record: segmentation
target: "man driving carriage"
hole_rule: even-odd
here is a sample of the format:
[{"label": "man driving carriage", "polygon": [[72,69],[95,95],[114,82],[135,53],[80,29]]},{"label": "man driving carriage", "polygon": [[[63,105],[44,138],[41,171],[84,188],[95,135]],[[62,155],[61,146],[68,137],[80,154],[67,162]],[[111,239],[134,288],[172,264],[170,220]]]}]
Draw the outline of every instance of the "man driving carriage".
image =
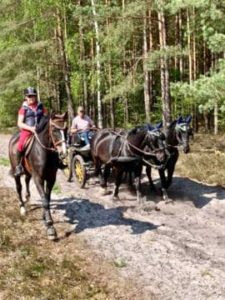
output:
[{"label": "man driving carriage", "polygon": [[24,151],[25,146],[28,140],[35,132],[36,125],[38,124],[43,116],[47,114],[47,112],[42,103],[37,101],[37,93],[36,89],[32,87],[29,87],[24,90],[24,101],[18,113],[18,119],[17,124],[20,130],[19,140],[17,146],[17,156],[16,154],[17,161],[17,165],[15,171],[15,176],[19,176],[23,173],[23,169],[22,162]]},{"label": "man driving carriage", "polygon": [[77,140],[77,136],[79,140],[83,141],[84,145],[85,146],[90,145],[90,140],[92,136],[92,134],[91,130],[96,129],[96,127],[90,117],[85,114],[85,111],[83,106],[79,106],[77,112],[77,116],[73,119],[71,129],[71,134],[73,134],[73,140]]}]

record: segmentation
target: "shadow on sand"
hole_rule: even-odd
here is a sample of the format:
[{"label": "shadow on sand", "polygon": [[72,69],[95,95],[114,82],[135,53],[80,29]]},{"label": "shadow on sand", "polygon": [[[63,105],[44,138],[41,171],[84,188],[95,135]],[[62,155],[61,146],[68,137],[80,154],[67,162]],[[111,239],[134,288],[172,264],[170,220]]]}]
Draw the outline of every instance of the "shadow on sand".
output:
[{"label": "shadow on sand", "polygon": [[[188,178],[180,177],[173,177],[173,182],[171,186],[168,190],[169,197],[175,201],[189,201],[193,202],[194,206],[197,208],[202,208],[208,204],[208,203],[214,199],[225,200],[225,189],[221,187],[217,186],[210,186],[203,183],[197,182]],[[156,196],[155,192],[149,192],[149,185],[146,181],[143,185],[143,194],[146,196],[147,200],[156,201],[159,199]],[[161,183],[157,179],[156,184],[157,188],[159,188]]]},{"label": "shadow on sand", "polygon": [[87,229],[95,228],[100,227],[104,227],[110,225],[114,225],[119,226],[121,225],[130,227],[132,231],[132,234],[141,234],[148,230],[152,230],[157,229],[160,225],[156,225],[150,222],[146,222],[124,217],[123,214],[129,207],[122,206],[114,208],[105,208],[103,205],[91,202],[87,199],[65,198],[64,199],[53,201],[52,202],[53,209],[58,210],[64,211],[64,215],[70,224],[77,224],[75,230],[72,232],[79,233]]}]

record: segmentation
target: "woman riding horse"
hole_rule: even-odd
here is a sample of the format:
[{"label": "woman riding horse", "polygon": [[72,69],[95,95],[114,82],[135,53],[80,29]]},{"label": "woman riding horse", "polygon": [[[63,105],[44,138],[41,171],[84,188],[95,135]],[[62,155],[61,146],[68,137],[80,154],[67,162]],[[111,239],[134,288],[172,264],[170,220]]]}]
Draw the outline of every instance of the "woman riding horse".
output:
[{"label": "woman riding horse", "polygon": [[[65,134],[66,126],[65,120],[66,118],[66,114],[61,115],[42,116],[40,122],[37,122],[37,126],[34,127],[32,121],[30,127],[22,127],[28,129],[33,127],[34,137],[24,154],[24,157],[19,160],[21,164],[25,175],[26,189],[26,199],[29,200],[30,196],[29,184],[32,176],[42,201],[43,213],[43,219],[46,226],[48,238],[52,240],[56,239],[57,236],[56,231],[53,225],[53,220],[50,211],[51,192],[56,179],[56,175],[59,164],[59,154],[65,154],[66,148]],[[18,165],[18,143],[19,137],[16,133],[11,139],[9,143],[9,155],[11,166],[11,172],[14,176],[20,204],[20,211],[21,215],[25,215],[26,213],[25,203],[22,196],[22,186],[20,176],[15,172]],[[30,119],[34,116],[33,112],[29,111]]]},{"label": "woman riding horse", "polygon": [[18,141],[16,158],[17,156],[17,165],[15,171],[15,176],[19,176],[23,174],[23,168],[21,163],[22,161],[25,145],[28,140],[35,132],[36,125],[40,122],[42,117],[47,114],[47,110],[43,107],[42,103],[37,101],[37,92],[35,88],[29,87],[24,90],[24,94],[25,98],[23,104],[18,113],[18,120],[17,124],[20,130],[19,141]]}]

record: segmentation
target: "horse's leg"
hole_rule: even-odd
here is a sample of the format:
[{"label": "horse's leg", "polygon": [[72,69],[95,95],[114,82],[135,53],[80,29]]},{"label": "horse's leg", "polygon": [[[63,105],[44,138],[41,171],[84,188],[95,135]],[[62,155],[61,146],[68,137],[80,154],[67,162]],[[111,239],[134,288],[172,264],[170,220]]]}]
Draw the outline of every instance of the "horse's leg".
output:
[{"label": "horse's leg", "polygon": [[134,172],[130,171],[128,173],[129,176],[128,181],[129,188],[132,190],[134,189],[133,178],[133,173]]},{"label": "horse's leg", "polygon": [[152,179],[151,172],[151,166],[146,166],[146,174],[148,178],[150,186],[150,189],[155,191],[156,189]]},{"label": "horse's leg", "polygon": [[25,194],[26,201],[29,201],[30,199],[30,188],[29,183],[30,185],[31,175],[30,174],[26,174],[25,177],[26,191],[26,196]]},{"label": "horse's leg", "polygon": [[122,181],[123,172],[125,172],[121,169],[117,168],[114,169],[115,182],[113,194],[113,200],[119,200],[118,194],[119,192],[119,187]]},{"label": "horse's leg", "polygon": [[21,180],[20,176],[16,176],[15,178],[16,186],[17,193],[19,198],[20,206],[20,212],[21,216],[25,216],[26,214],[25,204],[22,197],[22,187]]},{"label": "horse's leg", "polygon": [[168,203],[169,201],[169,199],[167,191],[167,182],[165,174],[165,169],[161,169],[160,171],[159,169],[159,173],[161,182],[161,188],[162,192],[163,200]]},{"label": "horse's leg", "polygon": [[141,204],[142,203],[141,190],[141,177],[142,171],[142,167],[141,165],[137,167],[135,171],[135,184],[137,197],[137,201]]},{"label": "horse's leg", "polygon": [[172,183],[173,176],[175,168],[176,163],[178,158],[178,156],[173,156],[175,157],[171,158],[170,164],[168,164],[167,170],[168,168],[167,184],[167,190],[169,187]]},{"label": "horse's leg", "polygon": [[34,178],[35,183],[39,193],[42,201],[43,213],[43,218],[47,231],[48,238],[51,240],[55,240],[57,238],[57,234],[55,229],[53,225],[53,220],[50,211],[50,199],[51,191],[55,181],[54,180],[48,181],[47,180],[46,187],[47,192],[45,194],[44,185],[44,180],[42,179],[37,175],[35,175]]},{"label": "horse's leg", "polygon": [[103,176],[104,182],[104,187],[107,187],[108,179],[110,175],[110,171],[111,167],[109,165],[105,165],[104,170]]},{"label": "horse's leg", "polygon": [[103,181],[102,177],[101,164],[98,158],[94,158],[94,167],[95,165],[94,176],[98,178],[99,178],[100,184],[101,185],[102,185],[102,181]]}]

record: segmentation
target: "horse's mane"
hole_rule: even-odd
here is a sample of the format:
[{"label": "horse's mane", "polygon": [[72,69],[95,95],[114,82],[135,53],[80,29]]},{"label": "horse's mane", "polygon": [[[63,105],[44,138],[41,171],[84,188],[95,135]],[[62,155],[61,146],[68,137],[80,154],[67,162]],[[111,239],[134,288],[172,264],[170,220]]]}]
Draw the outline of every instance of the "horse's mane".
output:
[{"label": "horse's mane", "polygon": [[175,119],[175,120],[171,122],[168,128],[168,129],[172,129],[176,124],[177,123],[177,119]]},{"label": "horse's mane", "polygon": [[50,116],[43,116],[40,121],[36,126],[36,131],[38,134],[42,132],[46,127],[49,122],[50,118]]},{"label": "horse's mane", "polygon": [[146,132],[147,128],[145,125],[139,125],[141,126],[137,126],[127,131],[129,132],[126,134],[131,135],[132,135],[142,132]]}]

